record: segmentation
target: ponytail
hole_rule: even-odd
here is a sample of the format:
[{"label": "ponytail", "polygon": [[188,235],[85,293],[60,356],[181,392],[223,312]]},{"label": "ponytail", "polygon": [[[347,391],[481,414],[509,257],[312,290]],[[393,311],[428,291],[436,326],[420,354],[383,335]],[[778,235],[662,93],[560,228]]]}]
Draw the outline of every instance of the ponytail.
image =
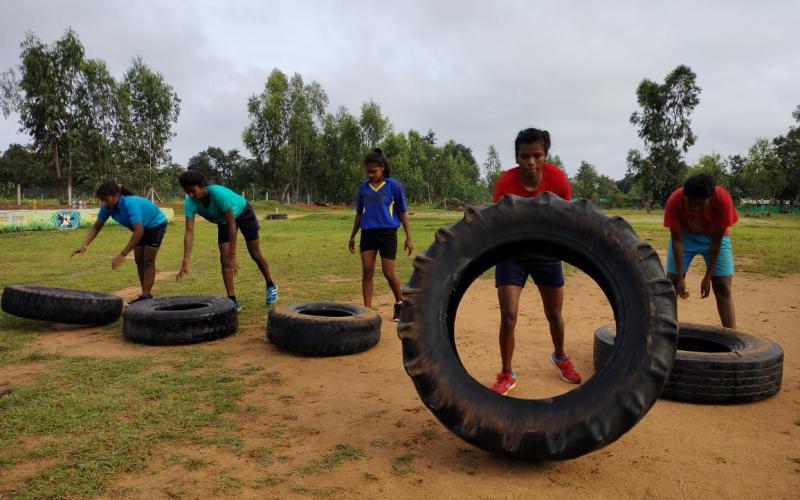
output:
[{"label": "ponytail", "polygon": [[104,183],[99,186],[96,192],[96,197],[109,196],[113,196],[117,194],[127,196],[135,194],[125,187],[122,183],[118,183],[110,180]]},{"label": "ponytail", "polygon": [[363,164],[365,167],[371,164],[380,166],[384,168],[384,177],[390,177],[390,168],[388,160],[386,159],[381,148],[374,148],[371,152],[366,155],[364,159]]}]

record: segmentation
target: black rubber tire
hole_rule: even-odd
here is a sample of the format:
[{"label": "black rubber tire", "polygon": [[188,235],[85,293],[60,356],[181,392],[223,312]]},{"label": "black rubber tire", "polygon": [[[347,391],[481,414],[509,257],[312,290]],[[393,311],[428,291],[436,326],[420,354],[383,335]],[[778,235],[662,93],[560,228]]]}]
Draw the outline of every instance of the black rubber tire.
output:
[{"label": "black rubber tire", "polygon": [[[743,403],[765,399],[777,393],[781,389],[783,366],[783,351],[780,345],[769,340],[722,327],[683,323],[679,327],[678,347],[672,369],[661,397],[675,400],[700,403]],[[615,333],[614,325],[605,325],[594,332],[594,365],[596,370],[602,368],[613,348]],[[703,350],[715,349],[722,352],[700,352],[700,342]]]},{"label": "black rubber tire", "polygon": [[58,288],[52,288],[34,285],[9,285],[4,288],[1,303],[2,310],[10,314],[30,319],[72,324],[101,325],[111,323],[117,320],[122,312],[123,302],[121,298],[113,295],[87,291]]},{"label": "black rubber tire", "polygon": [[281,220],[286,219],[288,218],[288,214],[268,214],[265,216],[265,220]]},{"label": "black rubber tire", "polygon": [[[569,459],[611,444],[640,420],[658,398],[669,374],[677,340],[676,299],[671,283],[666,279],[660,259],[651,246],[639,240],[630,225],[620,217],[609,218],[588,200],[566,201],[548,192],[532,198],[505,196],[498,203],[481,210],[467,208],[463,220],[449,227],[439,229],[431,246],[414,260],[414,271],[404,291],[406,306],[402,310],[397,332],[402,341],[405,369],[412,379],[423,402],[446,427],[465,440],[486,450],[532,460]],[[483,272],[502,260],[525,257],[533,252],[559,257],[585,271],[601,286],[612,305],[620,329],[621,347],[612,354],[609,364],[587,382],[566,394],[542,400],[526,400],[498,395],[469,375],[459,358],[454,337],[454,324],[458,305],[470,284]]]},{"label": "black rubber tire", "polygon": [[210,296],[173,296],[140,301],[128,306],[123,314],[123,335],[125,339],[133,342],[151,345],[176,345],[189,344],[219,339],[234,334],[238,327],[238,319],[234,303],[230,299]]},{"label": "black rubber tire", "polygon": [[294,353],[309,356],[332,356],[353,354],[365,351],[380,342],[381,319],[378,313],[357,305],[333,302],[307,302],[288,305],[272,306],[268,312],[267,337],[269,342],[281,348]]}]

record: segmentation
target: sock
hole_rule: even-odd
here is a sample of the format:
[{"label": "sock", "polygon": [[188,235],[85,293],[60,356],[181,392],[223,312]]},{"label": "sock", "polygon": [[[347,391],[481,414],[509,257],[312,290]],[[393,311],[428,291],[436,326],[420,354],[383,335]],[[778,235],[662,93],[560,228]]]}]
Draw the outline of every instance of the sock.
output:
[{"label": "sock", "polygon": [[569,359],[569,357],[565,352],[561,355],[556,355],[554,351],[553,356],[556,361],[561,361],[565,359]]},{"label": "sock", "polygon": [[276,284],[271,280],[267,282],[267,287],[270,288],[268,287],[272,287]]},{"label": "sock", "polygon": [[228,295],[228,298],[234,302],[236,302],[236,296],[234,295]]}]

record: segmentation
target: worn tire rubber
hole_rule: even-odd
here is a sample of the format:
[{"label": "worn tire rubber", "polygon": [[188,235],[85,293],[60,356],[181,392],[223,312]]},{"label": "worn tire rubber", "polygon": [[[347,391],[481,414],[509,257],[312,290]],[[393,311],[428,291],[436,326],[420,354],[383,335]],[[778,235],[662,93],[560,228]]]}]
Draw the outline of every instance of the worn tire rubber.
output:
[{"label": "worn tire rubber", "polygon": [[[173,296],[140,301],[128,306],[123,314],[123,335],[125,339],[133,342],[151,345],[174,345],[189,344],[219,339],[235,333],[238,326],[238,319],[234,304],[230,299],[210,296]],[[202,307],[186,308],[192,305],[198,305]]]},{"label": "worn tire rubber", "polygon": [[[531,460],[569,459],[606,446],[634,426],[657,400],[669,374],[677,340],[676,299],[671,283],[666,279],[660,259],[651,246],[639,240],[631,226],[622,217],[609,218],[588,200],[566,201],[548,192],[532,198],[505,196],[496,204],[480,210],[468,207],[461,222],[437,230],[434,243],[413,261],[414,271],[403,292],[405,302],[397,332],[402,341],[404,365],[423,402],[446,427],[465,440],[486,450]],[[508,258],[523,259],[532,252],[556,256],[582,269],[600,285],[612,305],[620,331],[620,348],[613,352],[608,364],[587,382],[566,394],[541,400],[526,400],[498,395],[469,375],[458,356],[454,336],[454,324],[458,305],[470,284],[484,271]]]},{"label": "worn tire rubber", "polygon": [[288,305],[272,306],[268,312],[267,338],[272,344],[291,352],[308,356],[331,356],[352,354],[364,351],[376,345],[380,339],[381,319],[378,313],[357,305],[332,302],[307,302]]},{"label": "worn tire rubber", "polygon": [[[679,326],[678,347],[672,369],[661,397],[675,400],[700,403],[743,403],[765,399],[777,393],[781,389],[783,366],[783,350],[779,345],[768,340],[727,328],[695,324],[684,323]],[[594,332],[594,365],[596,370],[603,367],[614,345],[614,325],[605,325]],[[701,352],[691,346],[700,342],[726,352]]]},{"label": "worn tire rubber", "polygon": [[118,319],[122,312],[123,302],[121,298],[113,295],[95,292],[57,288],[52,288],[34,285],[9,285],[4,288],[1,303],[2,310],[10,314],[30,319],[72,324],[101,325],[111,323]]}]

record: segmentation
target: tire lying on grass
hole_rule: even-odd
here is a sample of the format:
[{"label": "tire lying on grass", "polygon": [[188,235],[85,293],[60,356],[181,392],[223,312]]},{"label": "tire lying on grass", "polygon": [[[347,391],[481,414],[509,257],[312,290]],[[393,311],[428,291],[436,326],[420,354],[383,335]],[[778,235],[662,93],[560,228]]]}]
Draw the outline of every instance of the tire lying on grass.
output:
[{"label": "tire lying on grass", "polygon": [[[438,230],[432,245],[414,260],[414,271],[404,291],[406,306],[402,310],[397,332],[402,341],[404,365],[424,403],[445,426],[465,440],[486,450],[531,460],[570,459],[610,444],[635,425],[656,401],[669,375],[677,341],[676,300],[671,283],[666,279],[659,257],[650,245],[640,241],[628,223],[619,217],[609,218],[587,200],[566,201],[548,192],[533,198],[505,196],[496,204],[480,210],[468,207],[461,222]],[[523,259],[532,253],[558,257],[585,271],[600,285],[612,305],[620,333],[620,345],[609,358],[609,363],[587,382],[568,393],[541,400],[527,400],[501,396],[471,377],[458,357],[453,329],[458,305],[470,284],[481,274],[499,262],[512,258]]]},{"label": "tire lying on grass", "polygon": [[[783,365],[783,350],[779,345],[768,340],[727,328],[695,324],[683,323],[679,326],[678,347],[672,369],[661,396],[668,399],[701,403],[743,403],[767,398],[777,393],[781,388]],[[594,337],[594,365],[596,370],[603,367],[614,346],[615,332],[614,325],[606,325],[596,330]]]},{"label": "tire lying on grass", "polygon": [[219,339],[234,333],[239,325],[234,303],[230,299],[210,296],[173,296],[140,301],[128,306],[123,314],[123,335],[125,339],[133,342],[152,345],[170,345],[189,344]]},{"label": "tire lying on grass", "polygon": [[123,302],[121,298],[113,295],[87,291],[58,288],[52,288],[34,285],[9,285],[4,288],[1,303],[2,310],[10,314],[30,319],[72,324],[102,325],[116,321],[122,312]]},{"label": "tire lying on grass", "polygon": [[267,339],[276,346],[295,353],[310,356],[331,356],[352,354],[364,351],[376,345],[380,339],[381,319],[378,313],[357,305],[333,302],[307,302],[288,305],[272,306],[268,312]]}]

